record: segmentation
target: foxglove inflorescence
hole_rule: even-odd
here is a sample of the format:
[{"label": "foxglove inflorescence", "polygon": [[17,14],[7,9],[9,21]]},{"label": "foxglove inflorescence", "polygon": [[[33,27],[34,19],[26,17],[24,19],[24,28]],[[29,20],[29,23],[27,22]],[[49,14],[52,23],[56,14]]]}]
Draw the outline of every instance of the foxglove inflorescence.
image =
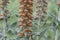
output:
[{"label": "foxglove inflorescence", "polygon": [[7,6],[8,2],[9,4],[9,0],[2,0],[0,3],[0,10],[4,11],[0,13],[0,19],[3,19],[5,15],[6,17],[8,13]]},{"label": "foxglove inflorescence", "polygon": [[30,36],[29,32],[33,32],[27,28],[30,27],[32,27],[32,15],[33,11],[32,10],[33,4],[33,0],[19,0],[19,12],[18,17],[19,15],[18,26],[21,27],[22,25],[22,32],[19,33],[20,38],[21,37],[26,33],[28,34],[25,36]]},{"label": "foxglove inflorescence", "polygon": [[[47,3],[48,4],[46,0],[37,0],[37,4],[36,9],[37,7],[36,11],[37,15],[41,17],[40,18],[43,22],[44,18],[44,14],[48,13],[46,11],[47,7]],[[37,19],[39,17],[34,18]]]}]

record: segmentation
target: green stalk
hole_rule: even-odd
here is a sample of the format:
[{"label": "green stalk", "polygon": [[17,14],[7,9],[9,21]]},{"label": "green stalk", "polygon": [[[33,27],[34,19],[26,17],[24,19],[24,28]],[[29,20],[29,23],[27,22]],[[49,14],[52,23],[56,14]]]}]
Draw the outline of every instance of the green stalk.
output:
[{"label": "green stalk", "polygon": [[[3,40],[7,40],[6,37],[7,37],[6,34],[6,30],[8,26],[7,21],[7,11],[6,13],[7,3],[3,3],[3,8],[2,9],[4,14],[3,23]],[[4,2],[7,1],[5,0],[1,0]]]},{"label": "green stalk", "polygon": [[58,40],[58,36],[59,30],[57,28],[55,36],[55,40]]}]

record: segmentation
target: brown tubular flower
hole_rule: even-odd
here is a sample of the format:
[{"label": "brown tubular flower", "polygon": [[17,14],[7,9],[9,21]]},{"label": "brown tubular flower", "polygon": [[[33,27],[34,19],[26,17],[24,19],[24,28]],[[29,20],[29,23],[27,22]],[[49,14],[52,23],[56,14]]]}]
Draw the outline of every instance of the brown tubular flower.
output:
[{"label": "brown tubular flower", "polygon": [[[19,15],[18,16],[20,17],[18,21],[18,26],[20,27],[21,25],[23,29],[22,32],[24,30],[24,32],[29,31],[28,33],[32,31],[28,30],[26,30],[24,29],[29,29],[26,27],[32,27],[32,17],[33,9],[32,11],[33,4],[33,0],[19,0],[19,5],[20,3],[19,8]],[[29,35],[28,34],[28,36],[29,36]]]},{"label": "brown tubular flower", "polygon": [[23,31],[28,32],[33,32],[30,30],[26,29]]},{"label": "brown tubular flower", "polygon": [[19,37],[23,37],[24,36],[24,32],[20,32],[18,35]]}]

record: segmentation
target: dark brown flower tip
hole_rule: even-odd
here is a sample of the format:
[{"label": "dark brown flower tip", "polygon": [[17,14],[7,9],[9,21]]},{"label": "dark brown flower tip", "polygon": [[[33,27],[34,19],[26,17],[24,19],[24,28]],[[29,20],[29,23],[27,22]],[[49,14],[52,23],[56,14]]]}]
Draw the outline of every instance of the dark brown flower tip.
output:
[{"label": "dark brown flower tip", "polygon": [[31,30],[25,29],[25,32],[33,32]]},{"label": "dark brown flower tip", "polygon": [[48,4],[48,2],[44,0],[44,3],[47,4]]}]

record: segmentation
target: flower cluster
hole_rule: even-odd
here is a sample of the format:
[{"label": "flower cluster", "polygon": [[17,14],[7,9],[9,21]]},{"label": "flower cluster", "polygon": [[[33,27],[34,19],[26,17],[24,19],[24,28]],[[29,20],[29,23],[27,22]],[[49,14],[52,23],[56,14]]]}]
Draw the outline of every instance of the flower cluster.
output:
[{"label": "flower cluster", "polygon": [[7,5],[9,2],[9,0],[2,0],[0,3],[0,10],[4,11],[5,12],[1,12],[0,15],[0,19],[3,19],[4,16],[7,16],[8,10],[7,9]]},{"label": "flower cluster", "polygon": [[[22,26],[23,27],[23,30],[24,32],[21,32],[19,33],[20,36],[23,36],[24,32],[28,32],[28,33],[31,32],[31,30],[28,30],[28,27],[32,27],[32,13],[33,11],[32,11],[32,7],[33,7],[33,0],[19,0],[19,14],[18,15],[20,17],[18,21],[18,25],[20,27]],[[26,34],[29,35],[29,34]],[[27,30],[26,30],[27,29]]]},{"label": "flower cluster", "polygon": [[[37,6],[36,9],[37,7],[36,11],[37,15],[41,18],[42,22],[44,19],[44,14],[48,13],[46,11],[48,2],[47,4],[46,0],[41,1],[43,0],[37,0]],[[35,19],[39,19],[37,16]]]}]

